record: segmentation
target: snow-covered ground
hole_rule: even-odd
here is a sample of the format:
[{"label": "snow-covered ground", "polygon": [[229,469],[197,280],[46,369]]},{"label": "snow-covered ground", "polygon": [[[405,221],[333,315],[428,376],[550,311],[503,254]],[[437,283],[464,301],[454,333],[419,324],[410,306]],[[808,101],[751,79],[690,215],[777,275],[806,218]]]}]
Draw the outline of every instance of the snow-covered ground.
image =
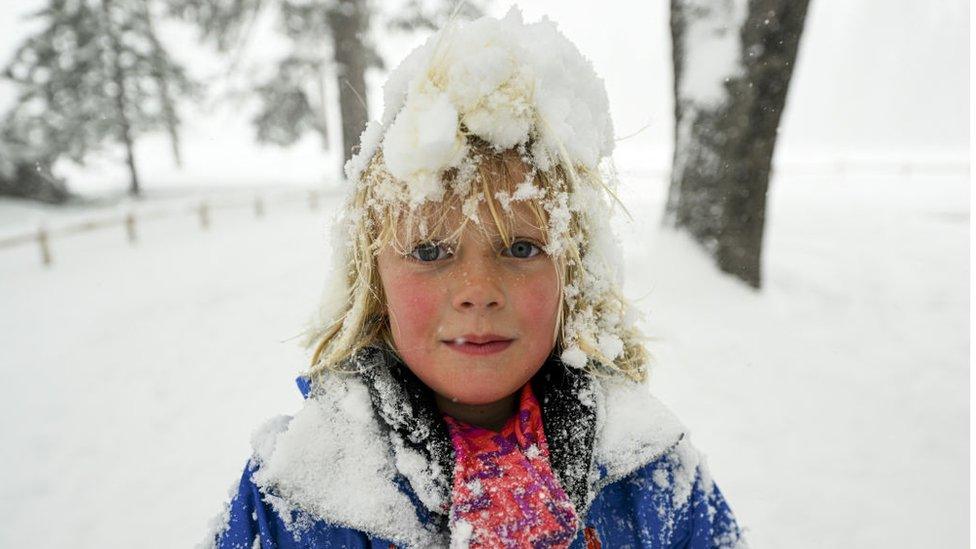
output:
[{"label": "snow-covered ground", "polygon": [[[627,292],[647,314],[645,323],[657,361],[652,389],[683,418],[756,547],[963,547],[968,537],[969,173],[895,176],[796,175],[775,178],[770,195],[763,290],[757,293],[715,272],[688,239],[658,228],[666,186],[660,178],[624,172],[623,197],[635,220],[619,226],[626,250]],[[53,240],[54,265],[43,269],[35,246],[0,250],[0,376],[0,431],[5,457],[0,472],[0,547],[186,547],[198,541],[246,462],[251,431],[267,416],[294,411],[301,399],[292,381],[307,360],[295,337],[315,308],[328,262],[327,213],[338,202],[333,198],[313,213],[304,202],[269,203],[261,220],[248,207],[213,211],[210,230],[202,231],[192,213],[140,224],[138,244],[128,245],[122,227]],[[0,203],[4,233],[46,218],[53,227],[65,216],[7,200]],[[136,208],[161,207],[161,198]]]}]

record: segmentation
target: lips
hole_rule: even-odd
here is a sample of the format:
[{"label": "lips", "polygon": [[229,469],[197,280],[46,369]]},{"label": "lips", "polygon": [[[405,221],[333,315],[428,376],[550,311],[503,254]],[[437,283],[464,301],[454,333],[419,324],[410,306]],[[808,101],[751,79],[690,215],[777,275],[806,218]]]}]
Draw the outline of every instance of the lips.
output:
[{"label": "lips", "polygon": [[442,341],[443,343],[453,350],[470,355],[488,355],[500,352],[506,349],[513,343],[513,339],[498,335],[492,334],[468,334],[454,339]]}]

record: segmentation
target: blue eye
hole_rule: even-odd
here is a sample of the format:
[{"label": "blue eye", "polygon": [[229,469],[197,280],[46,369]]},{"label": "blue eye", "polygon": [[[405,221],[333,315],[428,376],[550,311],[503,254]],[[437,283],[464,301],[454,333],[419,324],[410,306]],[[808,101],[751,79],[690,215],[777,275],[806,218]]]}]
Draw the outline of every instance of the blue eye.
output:
[{"label": "blue eye", "polygon": [[517,240],[510,246],[503,251],[503,255],[508,255],[516,258],[525,259],[533,257],[542,251],[538,246],[527,240]]},{"label": "blue eye", "polygon": [[445,258],[450,252],[442,246],[431,242],[427,242],[417,245],[409,254],[410,256],[419,261],[424,262],[430,262]]}]

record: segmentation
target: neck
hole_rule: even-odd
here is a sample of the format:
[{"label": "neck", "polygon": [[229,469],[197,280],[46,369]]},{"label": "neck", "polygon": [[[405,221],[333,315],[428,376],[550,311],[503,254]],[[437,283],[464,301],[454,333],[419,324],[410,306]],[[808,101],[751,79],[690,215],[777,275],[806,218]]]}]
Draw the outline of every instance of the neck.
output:
[{"label": "neck", "polygon": [[438,394],[435,394],[436,403],[440,411],[462,422],[498,432],[503,428],[506,423],[517,411],[519,399],[519,393],[517,392],[502,399],[491,403],[475,405],[471,405],[453,401]]}]

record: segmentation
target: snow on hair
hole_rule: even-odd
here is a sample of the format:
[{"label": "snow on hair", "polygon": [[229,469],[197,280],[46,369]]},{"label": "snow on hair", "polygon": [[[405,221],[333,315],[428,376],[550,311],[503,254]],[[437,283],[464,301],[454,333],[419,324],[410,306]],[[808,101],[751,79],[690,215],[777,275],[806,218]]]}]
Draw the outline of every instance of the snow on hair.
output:
[{"label": "snow on hair", "polygon": [[430,230],[427,206],[458,200],[466,217],[478,224],[479,205],[484,202],[499,233],[507,243],[514,201],[524,201],[546,235],[545,252],[552,258],[560,276],[561,300],[555,349],[565,364],[601,375],[622,375],[638,381],[645,378],[648,355],[635,324],[636,314],[621,295],[621,248],[608,223],[616,202],[616,179],[611,170],[601,174],[600,161],[612,153],[613,139],[605,88],[590,64],[548,19],[526,26],[514,7],[502,20],[485,17],[462,26],[452,23],[413,52],[392,72],[384,88],[386,108],[382,123],[370,123],[361,137],[360,151],[346,166],[347,179],[354,184],[334,229],[332,289],[307,334],[306,344],[315,348],[309,375],[316,376],[328,370],[338,370],[362,347],[382,344],[394,350],[376,260],[381,247],[396,243],[397,225],[402,222],[422,233]]}]

